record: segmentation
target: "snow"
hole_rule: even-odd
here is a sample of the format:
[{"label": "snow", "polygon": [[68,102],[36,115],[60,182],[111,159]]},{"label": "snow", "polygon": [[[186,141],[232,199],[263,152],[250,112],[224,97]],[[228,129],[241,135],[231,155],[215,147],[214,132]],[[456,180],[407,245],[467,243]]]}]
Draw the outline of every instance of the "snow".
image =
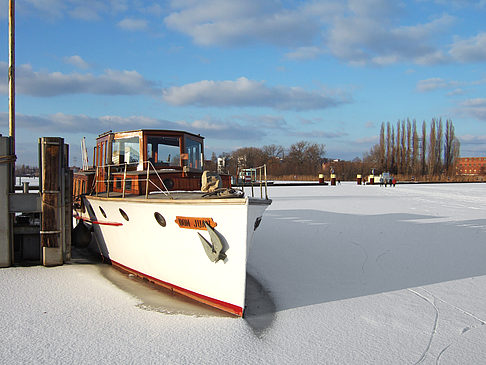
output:
[{"label": "snow", "polygon": [[[486,363],[486,184],[399,185],[395,187],[359,186],[350,182],[335,186],[269,187],[269,194],[273,201],[256,233],[248,262],[250,286],[247,319],[234,318],[211,311],[186,312],[164,307],[163,293],[151,290],[150,298],[120,284],[132,281],[126,275],[120,282],[108,276],[115,275],[111,267],[81,260],[59,267],[16,267],[0,269],[1,311],[0,362],[5,364],[36,363],[125,363],[216,364],[281,363],[372,364],[408,363],[473,364]],[[132,282],[138,288],[145,284]]]}]

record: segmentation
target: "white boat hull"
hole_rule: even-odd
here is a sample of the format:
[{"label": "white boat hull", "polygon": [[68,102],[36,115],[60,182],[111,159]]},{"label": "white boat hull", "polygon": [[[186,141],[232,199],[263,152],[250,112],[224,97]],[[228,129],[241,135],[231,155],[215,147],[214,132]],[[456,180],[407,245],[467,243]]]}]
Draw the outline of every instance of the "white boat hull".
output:
[{"label": "white boat hull", "polygon": [[[94,233],[102,254],[110,259],[116,265],[197,300],[237,315],[242,316],[245,304],[246,266],[248,254],[254,232],[260,221],[264,211],[271,201],[251,198],[182,200],[152,199],[122,199],[85,196],[85,203],[88,208],[83,218],[94,222]],[[211,263],[199,238],[198,232],[210,243],[211,239],[207,230],[183,228],[176,222],[177,217],[196,218],[211,218],[216,224],[215,229],[227,244],[226,259]],[[157,211],[166,221],[165,227],[159,224],[154,215]],[[123,217],[120,209],[126,213],[128,220]],[[100,207],[104,211],[106,218],[102,214]]]}]

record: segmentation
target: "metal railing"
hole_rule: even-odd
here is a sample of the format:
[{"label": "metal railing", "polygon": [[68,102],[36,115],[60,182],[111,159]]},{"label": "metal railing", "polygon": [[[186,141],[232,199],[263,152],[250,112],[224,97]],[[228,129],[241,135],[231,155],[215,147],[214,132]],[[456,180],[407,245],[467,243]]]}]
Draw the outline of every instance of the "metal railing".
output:
[{"label": "metal railing", "polygon": [[[106,188],[106,196],[109,197],[111,184],[115,182],[115,179],[112,179],[113,175],[113,169],[116,169],[119,174],[120,168],[123,169],[122,190],[122,198],[125,198],[126,193],[127,167],[130,165],[139,165],[139,161],[134,163],[130,163],[106,165],[96,166],[96,171],[95,178],[93,182],[92,193],[94,192],[97,197],[100,192],[99,184],[103,184]],[[145,189],[145,198],[148,199],[150,184],[156,188],[160,192],[171,199],[173,199],[168,189],[151,161],[144,161],[142,165],[147,166],[146,172]],[[151,169],[160,182],[160,186],[150,179]],[[99,179],[106,174],[106,179]],[[103,173],[99,173],[102,169]],[[141,171],[145,173],[145,170]]]},{"label": "metal railing", "polygon": [[245,179],[249,177],[249,181],[251,188],[252,197],[255,197],[255,193],[254,188],[256,183],[260,188],[260,198],[263,199],[263,191],[265,194],[265,199],[268,199],[268,192],[267,175],[266,164],[258,167],[250,168],[246,168],[238,169],[237,176],[237,180],[241,179],[241,186],[243,190],[243,187],[248,185]]}]

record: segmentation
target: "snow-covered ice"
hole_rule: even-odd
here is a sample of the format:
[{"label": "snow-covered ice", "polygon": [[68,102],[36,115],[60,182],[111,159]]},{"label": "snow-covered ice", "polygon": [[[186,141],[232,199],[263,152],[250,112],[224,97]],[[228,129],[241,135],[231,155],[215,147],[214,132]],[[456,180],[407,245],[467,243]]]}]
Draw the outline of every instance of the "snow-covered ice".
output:
[{"label": "snow-covered ice", "polygon": [[[209,312],[196,316],[171,308],[154,310],[144,294],[140,296],[106,275],[112,268],[80,260],[58,268],[16,267],[0,269],[1,311],[0,363],[9,364],[32,363],[95,363],[246,364],[250,363],[281,364],[323,363],[330,364],[486,364],[486,184],[399,185],[395,188],[344,183],[337,186],[269,187],[269,194],[273,201],[256,233],[248,262],[250,284],[247,320]],[[155,291],[154,297],[165,295]]]}]

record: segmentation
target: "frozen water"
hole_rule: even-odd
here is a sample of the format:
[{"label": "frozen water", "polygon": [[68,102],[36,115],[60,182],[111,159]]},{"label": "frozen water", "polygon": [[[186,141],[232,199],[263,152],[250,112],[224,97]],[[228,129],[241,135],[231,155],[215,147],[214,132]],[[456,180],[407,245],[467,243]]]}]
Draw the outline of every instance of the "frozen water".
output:
[{"label": "frozen water", "polygon": [[379,364],[404,363],[477,364],[486,362],[486,184],[399,185],[394,188],[343,183],[337,186],[269,187],[269,194],[273,201],[256,233],[248,261],[249,287],[247,319],[239,319],[189,306],[184,308],[176,300],[167,303],[160,292],[117,272],[100,272],[100,264],[80,260],[61,267],[16,267],[0,269],[0,307],[2,311],[0,349],[0,363],[126,363],[217,364],[280,363]]}]

